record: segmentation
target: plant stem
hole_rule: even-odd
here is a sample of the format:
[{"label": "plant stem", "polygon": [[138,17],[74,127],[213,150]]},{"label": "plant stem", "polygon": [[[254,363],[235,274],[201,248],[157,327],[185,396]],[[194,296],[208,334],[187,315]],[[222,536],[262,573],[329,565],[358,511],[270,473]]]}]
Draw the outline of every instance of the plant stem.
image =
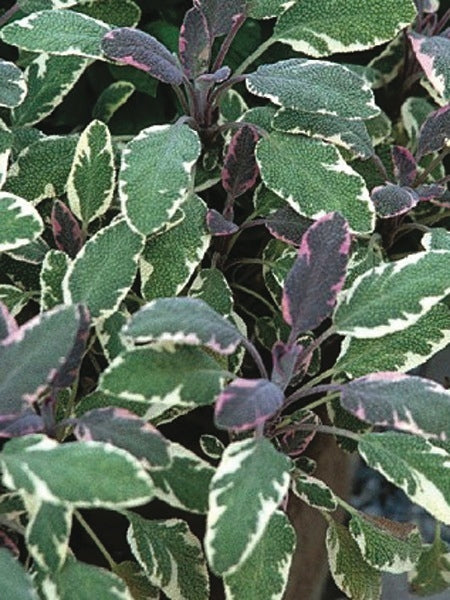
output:
[{"label": "plant stem", "polygon": [[249,339],[244,338],[242,343],[254,360],[257,367],[260,373],[264,379],[268,379],[268,374],[261,357],[259,353],[255,347]]},{"label": "plant stem", "polygon": [[266,51],[270,46],[274,44],[277,40],[272,37],[270,37],[257,48],[251,55],[247,57],[239,67],[235,70],[235,75],[239,75],[243,73],[247,70],[248,66],[250,65]]},{"label": "plant stem", "polygon": [[[342,384],[324,384],[308,389],[302,388],[288,397],[283,405],[283,410],[288,406],[297,401],[303,398],[313,395],[331,392],[339,392],[342,388]],[[320,400],[327,403],[330,399],[326,398]],[[308,405],[308,409],[310,409],[311,405]]]},{"label": "plant stem", "polygon": [[245,14],[241,14],[236,16],[234,20],[233,25],[231,29],[226,36],[224,40],[218,53],[212,68],[213,73],[217,71],[222,65],[226,55],[238,31],[244,22],[246,18]]},{"label": "plant stem", "polygon": [[117,568],[117,565],[105,547],[92,529],[79,512],[78,510],[74,510],[74,515],[80,524],[95,544],[113,571]]},{"label": "plant stem", "polygon": [[303,409],[311,411],[318,407],[328,403],[330,402],[339,396],[339,394],[331,394],[331,395],[323,397],[314,402],[311,402],[311,403],[304,406]]},{"label": "plant stem", "polygon": [[298,424],[296,427],[297,430],[308,431],[315,431],[326,434],[339,436],[348,438],[358,442],[360,441],[361,437],[360,435],[348,430],[341,428],[332,426],[322,425],[318,425],[305,423],[303,424]]},{"label": "plant stem", "polygon": [[255,298],[266,306],[275,316],[278,314],[276,310],[269,301],[256,292],[246,287],[236,283],[234,283],[230,286],[245,293]]},{"label": "plant stem", "polygon": [[0,26],[1,26],[8,22],[10,18],[12,18],[16,12],[20,11],[20,7],[18,3],[16,3],[5,12],[0,18]]},{"label": "plant stem", "polygon": [[182,109],[186,115],[189,115],[190,113],[189,107],[185,96],[180,88],[176,85],[171,86],[175,93],[181,105]]}]

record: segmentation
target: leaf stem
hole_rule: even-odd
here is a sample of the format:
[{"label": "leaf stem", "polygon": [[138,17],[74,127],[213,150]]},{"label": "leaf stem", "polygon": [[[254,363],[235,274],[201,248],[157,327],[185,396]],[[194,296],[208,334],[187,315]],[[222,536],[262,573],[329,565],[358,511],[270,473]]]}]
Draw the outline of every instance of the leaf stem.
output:
[{"label": "leaf stem", "polygon": [[[308,389],[302,388],[292,394],[288,397],[283,405],[283,410],[288,406],[297,401],[303,398],[313,395],[331,392],[340,392],[342,388],[342,384],[324,384]],[[329,402],[329,398],[324,399],[320,399],[325,402]],[[309,410],[312,405],[308,405]]]},{"label": "leaf stem", "polygon": [[19,11],[20,10],[20,6],[18,2],[17,2],[0,17],[0,26],[2,26],[9,21],[9,19],[13,17],[15,13]]},{"label": "leaf stem", "polygon": [[275,38],[271,37],[264,42],[251,54],[247,57],[235,71],[235,75],[239,75],[243,73],[247,70],[248,66],[250,65],[258,58],[272,45],[277,41]]},{"label": "leaf stem", "polygon": [[269,301],[256,292],[246,287],[236,283],[232,283],[231,286],[232,287],[245,293],[255,298],[266,306],[275,316],[278,314],[276,309],[272,305]]},{"label": "leaf stem", "polygon": [[252,357],[260,373],[264,379],[268,379],[268,374],[262,359],[261,356],[251,341],[244,337],[243,342],[244,346]]},{"label": "leaf stem", "polygon": [[173,85],[171,86],[177,97],[181,105],[182,109],[186,115],[190,115],[190,111],[188,103],[185,96],[180,88],[177,85]]},{"label": "leaf stem", "polygon": [[353,440],[359,442],[361,438],[360,434],[341,428],[332,426],[324,425],[319,425],[313,424],[306,423],[302,424],[297,424],[296,427],[297,430],[308,431],[315,431],[321,433],[338,436],[345,437]]},{"label": "leaf stem", "polygon": [[226,36],[221,46],[214,63],[212,69],[213,73],[217,71],[222,65],[226,55],[238,31],[243,24],[246,18],[245,14],[238,14],[233,20],[233,25],[231,29]]},{"label": "leaf stem", "polygon": [[117,568],[117,563],[113,559],[110,554],[89,525],[82,516],[78,510],[74,510],[74,515],[80,524],[95,544],[113,571]]}]

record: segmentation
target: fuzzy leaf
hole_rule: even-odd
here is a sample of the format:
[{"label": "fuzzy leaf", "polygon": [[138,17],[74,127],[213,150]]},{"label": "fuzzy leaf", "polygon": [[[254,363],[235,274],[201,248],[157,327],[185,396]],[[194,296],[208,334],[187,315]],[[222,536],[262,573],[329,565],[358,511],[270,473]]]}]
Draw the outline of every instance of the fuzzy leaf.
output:
[{"label": "fuzzy leaf", "polygon": [[258,175],[258,168],[255,158],[255,147],[259,137],[254,128],[244,125],[234,134],[228,146],[222,171],[222,184],[225,190],[234,198],[238,197],[254,186]]},{"label": "fuzzy leaf", "polygon": [[237,18],[245,13],[246,0],[228,0],[224,2],[220,0],[194,0],[194,5],[202,10],[207,19],[211,37],[217,37],[228,34],[235,22]]},{"label": "fuzzy leaf", "polygon": [[19,437],[30,434],[45,431],[45,423],[41,416],[38,415],[33,408],[28,408],[19,413],[7,415],[0,415],[0,438],[8,438]]},{"label": "fuzzy leaf", "polygon": [[211,52],[211,39],[206,18],[201,9],[194,7],[185,13],[183,23],[180,30],[179,45],[179,56],[185,72],[189,79],[194,79],[208,70]]},{"label": "fuzzy leaf", "polygon": [[261,425],[277,411],[283,404],[284,396],[280,388],[266,379],[245,379],[237,378],[225,388],[217,398],[215,408],[215,423],[218,428],[236,431],[245,431]]},{"label": "fuzzy leaf", "polygon": [[416,191],[408,187],[403,187],[388,182],[386,185],[378,186],[373,189],[371,193],[371,198],[377,214],[381,218],[390,218],[404,214],[413,209],[418,203],[420,198]]},{"label": "fuzzy leaf", "polygon": [[419,134],[418,148],[417,153],[419,158],[432,152],[440,151],[445,146],[450,144],[450,104],[431,113],[421,127]]},{"label": "fuzzy leaf", "polygon": [[36,503],[36,499],[25,496],[25,505],[29,504],[28,510],[29,518],[25,534],[28,551],[40,569],[54,573],[60,570],[66,560],[69,544],[69,539],[72,523],[72,511],[70,507],[40,500]]},{"label": "fuzzy leaf", "polygon": [[248,558],[235,572],[225,576],[224,581],[227,600],[281,600],[286,588],[291,561],[296,545],[296,536],[293,528],[285,514],[280,511],[275,511],[271,517],[263,535]]},{"label": "fuzzy leaf", "polygon": [[274,237],[288,244],[300,246],[302,238],[308,227],[311,223],[310,220],[303,217],[287,205],[278,209],[269,215],[265,220],[265,226]]},{"label": "fuzzy leaf", "polygon": [[317,327],[326,318],[330,315],[335,304],[337,295],[344,283],[351,240],[347,223],[339,213],[330,213],[320,219],[307,230],[302,239],[297,258],[284,283],[282,302],[283,319],[292,327],[292,338],[296,338],[298,334]]},{"label": "fuzzy leaf", "polygon": [[360,119],[369,118],[377,115],[379,111],[375,104],[373,94],[367,83],[360,77],[347,68],[332,62],[295,58],[271,64],[264,64],[246,78],[246,83],[249,91],[258,96],[270,99],[274,103],[283,107],[313,113],[321,113],[351,119]]},{"label": "fuzzy leaf", "polygon": [[448,589],[450,576],[450,549],[446,543],[437,535],[434,541],[431,545],[425,545],[423,551],[417,564],[413,570],[408,574],[408,579],[411,591],[420,596],[426,596],[442,592]]},{"label": "fuzzy leaf", "polygon": [[232,354],[242,340],[242,335],[234,326],[201,300],[193,298],[181,297],[179,298],[163,298],[154,300],[135,313],[123,331],[124,335],[132,339],[135,343],[152,342],[173,342],[190,345],[204,345],[221,354]]},{"label": "fuzzy leaf", "polygon": [[396,262],[386,263],[367,271],[357,278],[351,287],[340,295],[334,317],[334,323],[338,332],[359,338],[378,338],[405,329],[416,322],[450,292],[450,253],[444,251],[418,252]]},{"label": "fuzzy leaf", "polygon": [[402,186],[412,186],[417,176],[417,164],[415,159],[411,152],[406,148],[402,146],[394,145],[391,150],[391,154],[394,168],[394,175],[398,182]]},{"label": "fuzzy leaf", "polygon": [[217,574],[232,574],[249,557],[266,530],[270,520],[288,490],[290,462],[285,456],[276,451],[267,439],[261,438],[233,442],[227,447],[211,482],[210,491],[210,509],[208,513],[205,546],[207,556],[212,569]]},{"label": "fuzzy leaf", "polygon": [[411,31],[408,34],[415,56],[423,69],[426,76],[435,90],[446,102],[450,102],[450,38],[443,36],[427,36]]},{"label": "fuzzy leaf", "polygon": [[352,231],[361,233],[372,231],[374,224],[374,214],[368,190],[361,176],[351,169],[336,149],[328,144],[301,136],[293,136],[274,131],[268,138],[261,139],[257,144],[256,155],[263,182],[271,190],[286,200],[295,211],[312,219],[316,219],[331,211],[338,211],[346,218]]},{"label": "fuzzy leaf", "polygon": [[209,584],[207,568],[200,542],[191,532],[186,522],[180,519],[169,519],[164,521],[148,520],[130,512],[126,515],[130,522],[130,526],[127,533],[127,539],[133,553],[153,585],[161,589],[167,597],[173,600],[209,600]]},{"label": "fuzzy leaf", "polygon": [[373,47],[390,40],[402,29],[408,26],[416,16],[415,6],[412,0],[377,0],[372,2],[368,12],[366,3],[360,0],[346,0],[345,4],[337,0],[324,0],[320,2],[296,2],[279,17],[274,33],[275,39],[288,44],[296,51],[315,57],[325,56],[339,52],[353,52]]},{"label": "fuzzy leaf", "polygon": [[350,533],[358,545],[365,560],[375,569],[393,573],[401,573],[411,570],[417,562],[422,551],[421,536],[417,526],[409,523],[399,523],[383,518],[375,517],[361,513],[352,513],[349,528]]},{"label": "fuzzy leaf", "polygon": [[197,298],[206,302],[215,310],[222,315],[226,317],[231,314],[233,307],[233,295],[230,287],[222,272],[216,268],[206,268],[200,270],[190,288],[189,295],[194,298]]},{"label": "fuzzy leaf", "polygon": [[127,27],[123,27],[107,32],[102,41],[102,51],[108,58],[124,65],[129,65],[146,72],[165,83],[176,85],[181,85],[183,78],[183,74],[175,58],[165,46],[159,42],[152,36],[142,31]]},{"label": "fuzzy leaf", "polygon": [[116,81],[105,88],[99,96],[94,106],[92,114],[93,118],[105,122],[103,123],[108,123],[117,110],[123,105],[124,105],[134,92],[136,88],[133,83],[123,80],[125,81]]},{"label": "fuzzy leaf", "polygon": [[52,229],[54,240],[58,250],[66,253],[70,258],[74,258],[81,248],[83,244],[83,235],[80,226],[67,205],[59,200],[55,200],[52,207],[51,220]]},{"label": "fuzzy leaf", "polygon": [[247,3],[247,15],[255,19],[265,19],[273,17],[278,16],[289,6],[286,4],[286,0],[249,0]]},{"label": "fuzzy leaf", "polygon": [[83,222],[87,224],[104,214],[111,204],[115,185],[114,160],[111,136],[107,126],[100,121],[93,120],[85,129],[80,136],[67,183],[67,192],[69,205],[74,214]]},{"label": "fuzzy leaf", "polygon": [[385,426],[424,437],[445,441],[450,438],[450,423],[446,416],[450,413],[450,392],[435,382],[417,377],[391,372],[378,372],[355,380],[344,386],[341,393],[341,403],[343,407],[361,420],[372,424]]},{"label": "fuzzy leaf", "polygon": [[424,508],[437,519],[446,524],[450,524],[450,481],[448,474],[449,454],[441,448],[420,437],[394,432],[374,433],[364,434],[358,444],[359,451],[366,463],[372,468],[378,471],[389,481],[404,491],[407,496],[416,504]]},{"label": "fuzzy leaf", "polygon": [[90,58],[100,58],[102,54],[100,45],[103,36],[110,31],[110,27],[105,23],[70,10],[44,10],[15,21],[3,27],[0,33],[0,37],[5,42],[31,52],[55,54],[60,55],[73,55]]},{"label": "fuzzy leaf", "polygon": [[128,291],[134,280],[137,266],[137,262],[143,247],[143,238],[130,229],[124,219],[119,219],[99,231],[84,245],[74,261],[70,264],[63,281],[63,291],[65,303],[81,302],[87,305],[94,320],[102,319],[112,314],[118,307]]},{"label": "fuzzy leaf", "polygon": [[17,559],[5,548],[0,548],[0,579],[2,582],[2,592],[7,600],[37,600],[38,597],[33,585],[31,578]]},{"label": "fuzzy leaf", "polygon": [[224,216],[214,209],[209,209],[206,216],[206,221],[209,232],[214,236],[226,236],[231,235],[237,232],[239,228],[236,224],[231,221],[227,220]]},{"label": "fuzzy leaf", "polygon": [[[3,484],[10,489],[20,490],[22,494],[33,495],[36,501],[44,501],[59,505],[69,504],[80,507],[96,507],[115,508],[133,506],[146,503],[153,497],[154,490],[151,480],[138,460],[129,453],[110,444],[99,442],[73,442],[61,444],[43,435],[33,435],[8,441],[4,446],[0,460],[3,472]],[[99,473],[114,473],[114,478],[106,477],[98,477]]]},{"label": "fuzzy leaf", "polygon": [[331,489],[322,481],[307,474],[299,473],[293,477],[292,489],[293,493],[309,505],[318,509],[328,511],[335,511],[338,507],[337,501]]},{"label": "fuzzy leaf", "polygon": [[13,63],[0,59],[0,107],[12,108],[21,104],[26,96],[28,90],[26,80],[21,70]]},{"label": "fuzzy leaf", "polygon": [[192,169],[200,153],[199,135],[186,125],[176,125],[153,126],[143,130],[127,146],[123,152],[120,174],[120,194],[123,212],[133,228],[146,235],[156,232],[165,226],[178,209],[188,198],[188,190],[192,183]]},{"label": "fuzzy leaf", "polygon": [[0,191],[0,252],[11,250],[25,245],[38,238],[43,231],[44,227],[42,219],[34,207],[27,201],[13,194]]},{"label": "fuzzy leaf", "polygon": [[40,275],[40,286],[41,290],[40,303],[42,310],[48,310],[55,307],[59,304],[63,304],[63,299],[62,282],[69,265],[70,260],[67,254],[58,250],[51,249],[46,255],[42,264]]},{"label": "fuzzy leaf", "polygon": [[133,27],[137,25],[142,15],[140,7],[132,0],[82,0],[78,0],[76,11],[100,20],[108,24],[120,27]]},{"label": "fuzzy leaf", "polygon": [[379,600],[381,596],[381,574],[364,560],[358,546],[351,536],[345,526],[331,521],[326,534],[326,541],[330,570],[335,583],[351,600]]}]

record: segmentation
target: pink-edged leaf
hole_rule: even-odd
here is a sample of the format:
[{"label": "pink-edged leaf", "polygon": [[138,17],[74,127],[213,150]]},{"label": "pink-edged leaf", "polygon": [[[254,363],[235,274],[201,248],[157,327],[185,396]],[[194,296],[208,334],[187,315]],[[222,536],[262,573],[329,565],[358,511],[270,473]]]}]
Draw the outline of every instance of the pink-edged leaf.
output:
[{"label": "pink-edged leaf", "polygon": [[218,396],[215,406],[215,423],[218,428],[236,431],[246,431],[262,424],[279,410],[283,403],[284,397],[283,393],[277,385],[265,379],[247,379],[237,378],[225,388],[223,392]]},{"label": "pink-edged leaf", "polygon": [[394,372],[380,372],[368,375],[355,380],[344,386],[341,392],[341,403],[344,408],[358,418],[371,424],[385,426],[416,435],[446,441],[450,440],[450,392],[435,382],[418,377],[401,374]]},{"label": "pink-edged leaf", "polygon": [[265,226],[274,237],[288,244],[296,246],[300,246],[303,235],[310,225],[311,221],[295,212],[290,206],[286,206],[277,210],[265,218]]},{"label": "pink-edged leaf", "polygon": [[199,8],[195,7],[186,12],[180,31],[179,40],[179,54],[185,73],[189,79],[194,79],[199,75],[206,72],[209,66],[211,55],[211,39],[206,18],[203,13]]},{"label": "pink-edged leaf", "polygon": [[223,66],[215,71],[214,73],[206,73],[198,77],[198,81],[206,82],[212,84],[216,84],[221,83],[225,81],[230,77],[231,73],[231,69],[227,66]]},{"label": "pink-edged leaf", "polygon": [[0,528],[0,548],[5,548],[14,555],[17,560],[20,556],[20,551],[18,546],[15,540],[7,533]]},{"label": "pink-edged leaf", "polygon": [[337,295],[344,284],[351,240],[347,221],[337,211],[326,215],[314,223],[303,236],[296,260],[286,278],[282,296],[282,306],[283,318],[292,328],[291,337],[295,338],[302,332],[314,329],[326,318],[330,315],[336,302]]},{"label": "pink-edged leaf", "polygon": [[296,371],[297,360],[303,348],[304,347],[295,345],[291,346],[281,341],[277,341],[272,348],[272,361],[273,367],[271,377],[271,381],[284,391],[288,385]]},{"label": "pink-edged leaf", "polygon": [[94,440],[108,442],[129,452],[144,463],[147,468],[161,468],[170,465],[170,458],[168,450],[168,442],[157,429],[130,411],[122,408],[109,407],[91,410],[77,419],[77,423],[73,432],[78,440],[87,441]]},{"label": "pink-edged leaf", "polygon": [[402,186],[411,186],[415,181],[417,174],[417,164],[415,159],[411,152],[406,147],[394,145],[391,150],[391,154],[393,165],[394,175],[398,183]]},{"label": "pink-edged leaf", "polygon": [[0,438],[8,438],[19,437],[30,434],[44,431],[44,422],[41,416],[36,413],[32,408],[27,408],[23,413],[9,415],[7,414],[0,414]]},{"label": "pink-edged leaf", "polygon": [[226,236],[231,235],[237,232],[239,228],[236,224],[231,221],[227,220],[224,216],[214,209],[211,209],[207,211],[206,219],[208,230],[213,236]]},{"label": "pink-edged leaf", "polygon": [[0,342],[5,338],[17,331],[18,326],[14,318],[9,311],[5,304],[0,301]]},{"label": "pink-edged leaf", "polygon": [[175,58],[168,49],[151,35],[133,28],[123,27],[107,32],[102,41],[102,50],[107,57],[121,64],[131,66],[144,71],[163,82],[174,85],[181,85],[183,78],[183,73]]},{"label": "pink-edged leaf", "polygon": [[83,245],[83,237],[81,229],[76,219],[67,205],[59,200],[54,201],[51,214],[51,222],[55,243],[58,249],[66,253],[72,258],[74,258]]},{"label": "pink-edged leaf", "polygon": [[211,37],[218,37],[229,33],[237,19],[242,19],[245,13],[246,4],[246,0],[194,0],[194,6],[200,9],[206,16]]},{"label": "pink-edged leaf", "polygon": [[409,40],[416,58],[423,70],[425,75],[439,95],[447,99],[447,102],[450,95],[450,36],[448,30],[440,35],[432,36],[422,35],[412,31],[408,33]]},{"label": "pink-edged leaf", "polygon": [[446,192],[446,187],[441,185],[435,184],[424,184],[417,187],[415,191],[418,195],[421,201],[428,201],[441,198]]},{"label": "pink-edged leaf", "polygon": [[406,213],[416,206],[419,201],[419,196],[416,191],[408,187],[403,187],[395,184],[387,183],[386,185],[378,186],[373,189],[371,193],[371,198],[377,214],[381,218],[389,218]]},{"label": "pink-edged leaf", "polygon": [[421,127],[419,132],[418,149],[417,153],[419,157],[441,150],[444,146],[450,142],[450,104],[449,104],[431,113],[427,118]]},{"label": "pink-edged leaf", "polygon": [[222,183],[225,190],[234,198],[238,197],[254,186],[259,172],[255,157],[255,149],[259,136],[255,129],[247,125],[243,125],[233,136],[227,150],[222,171]]},{"label": "pink-edged leaf", "polygon": [[299,430],[296,426],[307,424],[312,425],[319,426],[321,423],[320,417],[313,412],[308,410],[300,409],[288,417],[292,424],[292,429],[283,435],[280,440],[281,448],[284,454],[294,457],[303,454],[306,449],[316,435],[316,430],[306,431]]}]

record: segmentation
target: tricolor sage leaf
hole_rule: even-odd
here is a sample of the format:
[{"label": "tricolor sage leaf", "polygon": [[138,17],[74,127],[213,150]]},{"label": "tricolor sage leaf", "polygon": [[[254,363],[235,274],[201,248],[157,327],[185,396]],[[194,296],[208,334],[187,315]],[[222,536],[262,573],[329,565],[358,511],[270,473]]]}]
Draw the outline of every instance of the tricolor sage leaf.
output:
[{"label": "tricolor sage leaf", "polygon": [[179,42],[179,53],[181,62],[188,78],[193,79],[205,72],[209,66],[212,42],[206,18],[202,10],[194,6],[193,8],[186,12],[180,31]]},{"label": "tricolor sage leaf", "polygon": [[228,220],[224,217],[219,212],[214,209],[209,209],[206,216],[206,221],[209,232],[214,236],[228,236],[233,234],[237,232],[239,228],[236,224]]},{"label": "tricolor sage leaf", "polygon": [[52,231],[55,243],[59,250],[66,253],[70,258],[74,258],[81,248],[83,244],[83,234],[80,226],[68,206],[59,200],[55,200],[52,207],[51,218]]},{"label": "tricolor sage leaf", "polygon": [[445,146],[450,144],[450,104],[431,113],[421,127],[419,134],[418,148],[417,153],[419,157],[441,150]]},{"label": "tricolor sage leaf", "polygon": [[430,36],[430,37],[411,31],[408,34],[415,56],[423,69],[426,76],[437,93],[448,102],[450,101],[450,39],[443,35]]},{"label": "tricolor sage leaf", "polygon": [[198,7],[205,15],[208,23],[210,34],[212,38],[228,34],[235,24],[237,19],[242,18],[245,13],[246,0],[228,0],[224,2],[220,0],[194,0],[194,6]]},{"label": "tricolor sage leaf", "polygon": [[224,188],[233,199],[241,195],[254,186],[258,175],[258,168],[255,158],[255,149],[259,136],[254,128],[244,124],[233,136],[229,144],[225,158],[222,173],[222,183]]},{"label": "tricolor sage leaf", "polygon": [[332,512],[338,509],[337,499],[331,489],[322,481],[313,476],[302,473],[296,473],[293,478],[292,487],[293,493],[309,505],[318,509]]},{"label": "tricolor sage leaf", "polygon": [[16,107],[22,103],[27,93],[27,85],[24,75],[20,69],[13,63],[0,59],[0,106],[10,108]]},{"label": "tricolor sage leaf", "polygon": [[288,205],[276,210],[270,214],[265,219],[265,226],[275,238],[291,245],[300,246],[302,238],[311,221],[300,215]]},{"label": "tricolor sage leaf", "polygon": [[36,209],[27,201],[13,194],[6,192],[0,192],[0,221],[1,225],[0,234],[0,252],[11,250],[18,248],[27,244],[38,238],[43,231],[43,221]]},{"label": "tricolor sage leaf", "polygon": [[415,159],[411,152],[406,147],[396,145],[391,148],[391,154],[395,177],[401,186],[412,186],[417,176],[417,164]]},{"label": "tricolor sage leaf", "polygon": [[25,503],[28,509],[29,519],[25,533],[25,537],[30,554],[37,566],[45,572],[56,573],[60,570],[66,560],[69,548],[69,540],[72,524],[73,507],[67,505],[50,502],[40,498],[31,500],[25,497]]},{"label": "tricolor sage leaf", "polygon": [[386,185],[378,186],[373,189],[371,193],[371,198],[377,214],[381,218],[390,218],[404,214],[408,212],[417,205],[420,199],[418,193],[413,189],[409,187],[403,187],[388,182]]}]

